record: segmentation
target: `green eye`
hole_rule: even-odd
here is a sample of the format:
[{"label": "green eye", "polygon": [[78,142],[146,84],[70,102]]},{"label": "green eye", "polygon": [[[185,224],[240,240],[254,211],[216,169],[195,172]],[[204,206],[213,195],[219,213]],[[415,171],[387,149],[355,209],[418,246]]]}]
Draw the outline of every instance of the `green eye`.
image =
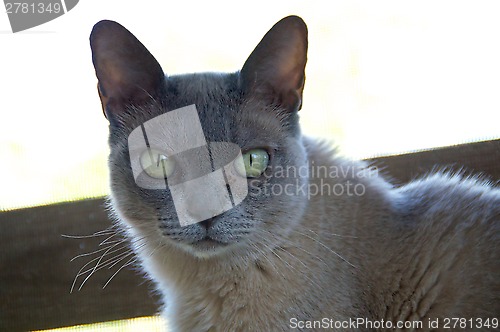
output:
[{"label": "green eye", "polygon": [[249,178],[254,178],[258,177],[265,171],[268,166],[269,160],[269,155],[266,150],[262,149],[253,149],[243,154],[243,166],[240,162],[235,164],[237,171],[240,175],[245,176]]},{"label": "green eye", "polygon": [[143,169],[149,176],[153,178],[160,179],[165,178],[172,175],[175,168],[175,164],[174,160],[170,159],[159,151],[151,148],[142,153],[140,158],[140,162]]}]

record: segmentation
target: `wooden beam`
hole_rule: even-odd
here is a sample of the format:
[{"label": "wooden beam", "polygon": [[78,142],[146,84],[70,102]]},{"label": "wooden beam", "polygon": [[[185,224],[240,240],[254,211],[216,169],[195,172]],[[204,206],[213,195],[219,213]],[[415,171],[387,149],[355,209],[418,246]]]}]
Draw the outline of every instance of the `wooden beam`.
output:
[{"label": "wooden beam", "polygon": [[[70,293],[72,283],[80,268],[92,258],[83,257],[71,262],[69,261],[77,255],[94,251],[106,237],[73,239],[61,235],[87,235],[108,228],[111,224],[103,207],[103,198],[31,208],[0,213],[0,331],[26,331],[36,329],[43,329],[150,315],[157,311],[158,298],[152,295],[152,286],[131,269],[122,269],[105,289],[102,288],[121,264],[109,270],[105,269],[98,271],[89,279],[81,290]],[[78,278],[77,288],[88,274]]]},{"label": "wooden beam", "polygon": [[[96,250],[106,237],[95,237],[76,239],[66,238],[61,235],[88,235],[108,228],[111,224],[104,209],[103,198],[24,209],[0,213],[0,331],[23,331],[74,325],[151,315],[157,312],[159,299],[154,293],[151,284],[143,279],[138,272],[128,268],[123,269],[104,290],[103,287],[120,265],[98,271],[87,281],[81,291],[70,292],[71,285],[80,268],[93,257],[83,257],[71,262],[74,256]],[[465,165],[467,173],[483,173],[494,181],[500,180],[500,140],[489,141],[437,149],[409,154],[371,159],[373,163],[384,170],[397,184],[402,184],[433,169],[435,165],[446,165],[457,171]],[[79,277],[77,287],[88,274]]]},{"label": "wooden beam", "polygon": [[436,170],[437,169],[446,169],[455,172],[460,172],[467,176],[472,174],[479,175],[497,184],[500,179],[500,140],[491,140],[487,141],[445,147],[405,154],[376,158],[368,160],[378,167],[382,173],[386,173],[394,184],[403,184]]}]

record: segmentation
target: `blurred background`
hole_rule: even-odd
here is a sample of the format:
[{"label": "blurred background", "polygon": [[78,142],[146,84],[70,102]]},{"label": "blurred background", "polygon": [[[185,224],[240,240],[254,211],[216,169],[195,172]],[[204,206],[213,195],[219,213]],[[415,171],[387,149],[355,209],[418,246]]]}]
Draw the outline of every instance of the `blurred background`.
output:
[{"label": "blurred background", "polygon": [[300,113],[303,132],[307,135],[330,140],[345,155],[352,158],[363,158],[401,153],[500,137],[500,46],[498,42],[500,1],[294,1],[177,1],[81,0],[75,8],[61,17],[26,31],[12,34],[6,13],[0,15],[0,94],[1,100],[0,161],[0,211],[100,196],[108,194],[107,173],[107,122],[102,113],[88,40],[93,24],[102,19],[113,19],[128,28],[151,52],[169,75],[188,72],[238,70],[263,36],[276,21],[290,14],[300,15],[309,26],[309,50],[303,108]]}]

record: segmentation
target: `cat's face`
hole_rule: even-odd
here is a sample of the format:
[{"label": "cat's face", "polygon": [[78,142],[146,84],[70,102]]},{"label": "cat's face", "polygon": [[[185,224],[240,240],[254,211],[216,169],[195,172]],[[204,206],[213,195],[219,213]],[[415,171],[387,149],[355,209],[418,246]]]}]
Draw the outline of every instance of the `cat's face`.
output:
[{"label": "cat's face", "polygon": [[[267,34],[248,59],[240,72],[228,74],[203,73],[165,77],[160,66],[142,44],[126,30],[115,22],[103,21],[96,24],[91,36],[93,59],[99,81],[99,92],[105,114],[110,122],[110,166],[112,199],[115,211],[137,236],[164,246],[171,246],[185,250],[199,257],[206,257],[229,252],[252,252],[273,245],[281,235],[286,234],[303,215],[305,207],[304,193],[301,189],[308,181],[303,171],[307,168],[307,158],[302,144],[297,113],[301,106],[307,46],[307,31],[302,19],[289,16],[277,23]],[[241,149],[247,176],[248,194],[240,204],[212,218],[181,227],[170,189],[145,189],[137,185],[132,172],[128,141],[131,132],[146,122],[164,113],[195,104],[206,142],[231,142]],[[187,202],[188,210],[203,206],[200,202],[210,202],[210,196],[202,189],[191,197],[195,202]],[[162,144],[161,140],[155,143],[160,154]],[[183,172],[177,167],[172,172]]]}]

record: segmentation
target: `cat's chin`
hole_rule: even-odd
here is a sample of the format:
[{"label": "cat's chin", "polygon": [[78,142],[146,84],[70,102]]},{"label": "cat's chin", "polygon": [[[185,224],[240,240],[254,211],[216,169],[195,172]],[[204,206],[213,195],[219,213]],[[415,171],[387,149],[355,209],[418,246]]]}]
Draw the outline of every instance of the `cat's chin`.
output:
[{"label": "cat's chin", "polygon": [[220,255],[227,251],[228,247],[230,247],[230,244],[225,243],[211,239],[207,238],[189,244],[183,243],[179,243],[182,249],[199,258],[209,258]]}]

